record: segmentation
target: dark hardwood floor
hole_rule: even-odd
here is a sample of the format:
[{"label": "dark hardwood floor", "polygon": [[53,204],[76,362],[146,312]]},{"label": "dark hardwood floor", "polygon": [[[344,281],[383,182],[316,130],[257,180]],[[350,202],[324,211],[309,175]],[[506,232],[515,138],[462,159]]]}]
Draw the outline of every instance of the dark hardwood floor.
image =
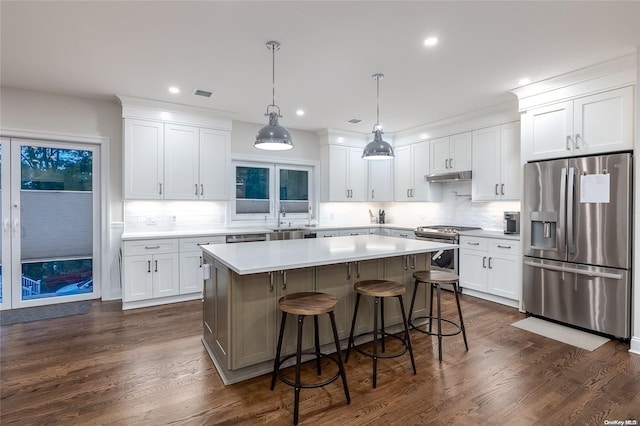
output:
[{"label": "dark hardwood floor", "polygon": [[[279,381],[271,392],[269,375],[224,387],[201,342],[201,305],[200,301],[122,312],[119,302],[94,303],[90,314],[1,327],[0,332],[1,424],[117,424],[292,424],[293,389]],[[418,374],[413,376],[408,356],[379,361],[378,388],[371,389],[371,360],[353,352],[346,367],[352,402],[347,406],[340,380],[322,388],[301,390],[300,424],[327,425],[442,425],[498,425],[605,424],[605,420],[640,420],[640,357],[628,353],[628,344],[612,340],[592,353],[509,326],[524,316],[514,309],[462,295],[462,304],[469,341],[469,352],[465,351],[461,335],[445,338],[442,364],[438,363],[436,338],[412,332]],[[447,302],[445,315],[455,316],[455,305]]]}]

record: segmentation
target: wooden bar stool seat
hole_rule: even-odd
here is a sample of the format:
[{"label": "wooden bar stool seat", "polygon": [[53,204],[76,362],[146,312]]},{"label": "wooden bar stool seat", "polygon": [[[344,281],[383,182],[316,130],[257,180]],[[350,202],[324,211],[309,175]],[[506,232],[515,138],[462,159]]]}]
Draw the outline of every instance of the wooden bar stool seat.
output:
[{"label": "wooden bar stool seat", "polygon": [[[335,381],[338,377],[342,378],[343,386],[347,402],[350,403],[350,398],[338,336],[334,313],[338,298],[330,294],[314,292],[301,292],[284,296],[279,299],[279,307],[282,312],[282,318],[271,384],[271,391],[275,386],[276,378],[295,388],[294,411],[293,425],[298,424],[300,391],[303,388],[314,388],[324,386]],[[301,361],[302,355],[315,355],[317,375],[322,375],[320,359],[325,358],[338,365],[338,371],[335,375],[321,382],[308,384],[301,383]],[[335,358],[320,352],[318,325],[318,316],[322,314],[328,314],[331,322],[336,352]],[[297,340],[297,349],[295,354],[281,358],[281,353],[287,314],[298,315]],[[302,351],[302,335],[304,319],[307,316],[313,316],[314,320],[315,344],[315,351]],[[280,366],[287,360],[296,357],[295,372],[295,381],[291,381],[280,374]]]},{"label": "wooden bar stool seat", "polygon": [[[422,333],[438,336],[438,347],[439,361],[442,362],[442,336],[451,336],[462,333],[466,350],[468,351],[468,346],[462,313],[458,293],[459,277],[456,273],[439,270],[431,270],[427,271],[416,271],[413,275],[415,281],[413,294],[410,306],[408,323],[410,327]],[[455,297],[459,318],[459,324],[449,319],[443,319],[441,315],[441,287],[444,285],[452,285],[452,289]],[[419,284],[430,284],[430,306],[429,315],[415,318],[412,318],[414,305]],[[413,321],[426,318],[428,329],[424,330],[415,325]],[[437,294],[437,315],[433,316],[433,291],[435,287]],[[446,322],[454,327],[454,331],[446,333],[442,331],[442,322]],[[433,320],[437,320],[437,332],[433,333]]]},{"label": "wooden bar stool seat", "polygon": [[[354,288],[356,295],[356,301],[345,361],[348,361],[351,348],[366,356],[373,358],[373,367],[372,384],[375,389],[377,385],[377,362],[378,358],[395,358],[409,352],[412,366],[414,374],[416,374],[415,362],[412,349],[407,319],[405,313],[402,296],[405,292],[405,285],[396,282],[384,280],[365,280],[354,283]],[[394,297],[398,298],[402,315],[404,334],[403,338],[385,331],[384,316],[384,297]],[[354,337],[355,328],[360,299],[362,295],[374,297],[374,324],[373,331],[368,333],[364,333]],[[368,352],[360,348],[355,346],[355,339],[368,334],[373,334],[373,347],[372,352]],[[390,354],[385,353],[385,337],[391,337],[400,340],[403,345],[403,349],[398,352]],[[378,310],[380,312],[381,326],[382,327],[378,328]],[[378,353],[378,337],[380,337],[380,345],[381,351]]]}]

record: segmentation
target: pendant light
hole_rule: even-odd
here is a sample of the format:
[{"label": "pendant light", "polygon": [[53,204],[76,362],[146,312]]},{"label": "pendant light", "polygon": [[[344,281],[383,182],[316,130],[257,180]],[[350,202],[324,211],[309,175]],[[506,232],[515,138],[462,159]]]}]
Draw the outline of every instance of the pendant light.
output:
[{"label": "pendant light", "polygon": [[382,127],[379,123],[379,82],[385,75],[378,73],[371,76],[377,81],[377,110],[376,123],[373,128],[372,133],[374,133],[374,137],[372,141],[368,143],[364,149],[362,158],[368,160],[389,160],[393,158],[394,154],[392,146],[387,142],[382,139]]},{"label": "pendant light", "polygon": [[275,103],[275,51],[280,49],[280,43],[273,41],[269,41],[266,45],[268,49],[272,51],[272,104],[268,106],[265,115],[269,117],[269,124],[258,131],[254,145],[255,148],[266,150],[285,150],[292,149],[293,145],[289,131],[284,127],[280,126],[278,122],[278,118],[282,117],[280,113],[280,109]]}]

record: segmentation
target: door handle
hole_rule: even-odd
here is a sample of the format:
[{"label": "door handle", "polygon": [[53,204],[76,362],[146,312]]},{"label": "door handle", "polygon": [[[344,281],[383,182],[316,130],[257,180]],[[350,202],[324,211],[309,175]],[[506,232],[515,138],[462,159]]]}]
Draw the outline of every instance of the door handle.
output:
[{"label": "door handle", "polygon": [[153,272],[158,272],[158,261],[156,260],[153,262],[155,263],[154,267],[155,265],[155,271]]},{"label": "door handle", "polygon": [[482,264],[483,268],[486,268],[486,261],[487,257],[485,256],[483,256]]},{"label": "door handle", "polygon": [[283,281],[282,284],[282,290],[286,290],[287,282],[287,274],[285,270],[282,270],[281,273]]},{"label": "door handle", "polygon": [[408,270],[408,257],[410,256],[406,255],[404,257],[405,262],[404,269],[404,270]]},{"label": "door handle", "polygon": [[416,269],[416,263],[417,263],[416,259],[417,255],[413,254],[415,255],[412,255],[412,267],[410,268],[415,269]]},{"label": "door handle", "polygon": [[356,264],[356,277],[359,278],[360,278],[360,261],[355,262]]},{"label": "door handle", "polygon": [[449,168],[452,169],[453,167],[453,158],[450,158],[449,161]]},{"label": "door handle", "polygon": [[567,135],[566,140],[566,150],[571,150],[571,136],[569,135]]},{"label": "door handle", "polygon": [[410,196],[410,189],[407,189],[406,194],[407,198],[411,197]]},{"label": "door handle", "polygon": [[344,190],[346,191],[346,198],[349,198],[349,190],[348,189]]},{"label": "door handle", "polygon": [[351,263],[349,262],[346,263],[347,269],[347,274],[346,279],[349,280],[351,279]]},{"label": "door handle", "polygon": [[153,246],[145,246],[145,249],[159,249],[160,247],[160,245],[157,245]]},{"label": "door handle", "polygon": [[203,184],[200,184],[200,189],[201,187],[200,191],[200,195],[203,196],[204,193]]},{"label": "door handle", "polygon": [[513,248],[509,245],[502,245],[498,244],[497,247],[499,248],[510,249]]},{"label": "door handle", "polygon": [[269,272],[269,292],[273,292],[274,284],[274,276],[273,272]]},{"label": "door handle", "polygon": [[198,184],[195,184],[195,194],[197,197],[198,193]]},{"label": "door handle", "polygon": [[525,261],[524,264],[529,266],[542,269],[546,269],[554,271],[571,273],[593,277],[607,278],[620,280],[622,278],[622,274],[602,272],[583,270],[560,266],[538,263],[530,261]]},{"label": "door handle", "polygon": [[469,245],[478,246],[479,244],[479,242],[473,242],[467,241],[468,246]]},{"label": "door handle", "polygon": [[146,261],[148,262],[148,268],[147,272],[150,273],[151,271],[151,262],[150,260]]},{"label": "door handle", "polygon": [[575,168],[570,166],[568,173],[567,196],[567,241],[568,251],[571,253],[575,253],[576,249],[575,245],[574,218],[574,204],[575,182]]},{"label": "door handle", "polygon": [[499,194],[498,189],[499,185],[497,182],[495,185],[495,195],[498,196]]},{"label": "door handle", "polygon": [[371,198],[374,199],[375,198],[374,195],[374,191],[372,188],[371,193]]},{"label": "door handle", "polygon": [[202,268],[203,264],[203,260],[202,256],[199,256],[199,267]]},{"label": "door handle", "polygon": [[413,198],[415,196],[414,193],[415,191],[412,187],[411,192],[411,197]]},{"label": "door handle", "polygon": [[505,195],[504,188],[505,188],[505,184],[503,182],[501,185],[501,195]]},{"label": "door handle", "polygon": [[5,219],[3,222],[3,230],[4,232],[8,232],[10,228],[10,223],[9,219]]},{"label": "door handle", "polygon": [[448,169],[448,159],[445,159],[445,169]]},{"label": "door handle", "polygon": [[492,269],[492,267],[491,263],[492,257],[489,257],[488,260],[488,268],[491,269]]},{"label": "door handle", "polygon": [[162,183],[159,183],[159,195],[162,195]]},{"label": "door handle", "polygon": [[581,137],[579,133],[576,133],[575,138],[575,147],[576,149],[580,149],[579,141],[579,137],[580,139]]}]

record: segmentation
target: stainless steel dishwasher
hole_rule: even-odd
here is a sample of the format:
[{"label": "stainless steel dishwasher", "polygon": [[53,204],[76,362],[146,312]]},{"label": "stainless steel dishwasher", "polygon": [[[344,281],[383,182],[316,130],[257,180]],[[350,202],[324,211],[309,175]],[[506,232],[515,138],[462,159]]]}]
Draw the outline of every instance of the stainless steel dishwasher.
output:
[{"label": "stainless steel dishwasher", "polygon": [[249,242],[266,241],[267,239],[266,234],[262,233],[257,233],[253,234],[248,234],[226,235],[226,243],[238,243]]}]

